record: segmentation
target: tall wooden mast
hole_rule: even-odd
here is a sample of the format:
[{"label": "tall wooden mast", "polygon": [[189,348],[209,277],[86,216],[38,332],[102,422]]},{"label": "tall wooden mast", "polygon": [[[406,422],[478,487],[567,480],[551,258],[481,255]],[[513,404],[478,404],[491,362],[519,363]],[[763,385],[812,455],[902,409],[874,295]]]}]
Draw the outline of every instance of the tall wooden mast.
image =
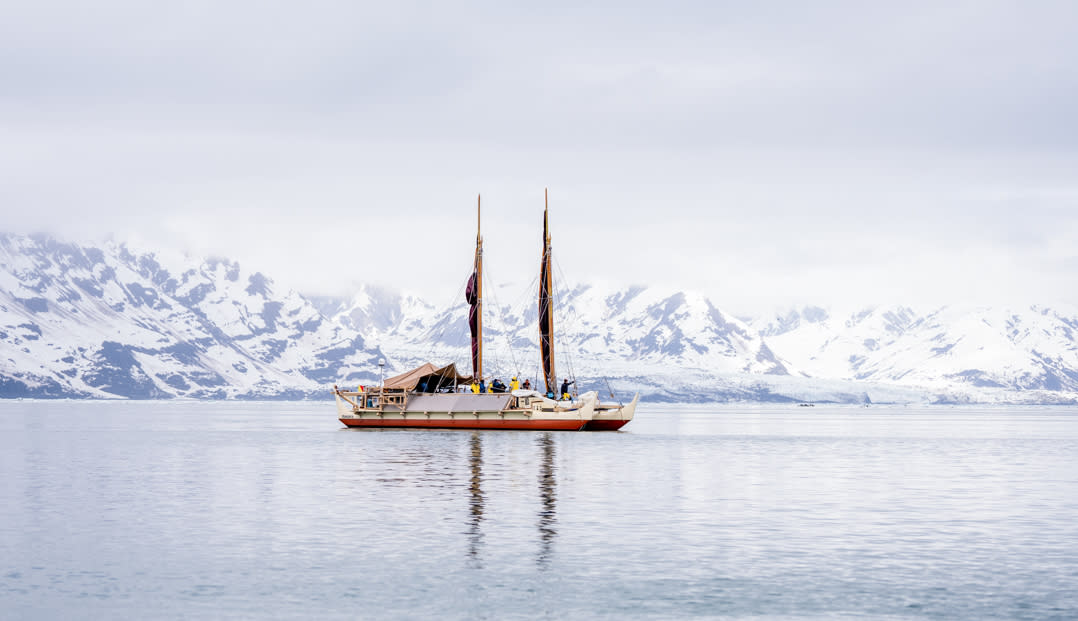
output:
[{"label": "tall wooden mast", "polygon": [[553,296],[551,266],[552,257],[551,246],[551,239],[548,223],[548,196],[546,188],[544,194],[544,212],[543,249],[540,276],[539,298],[538,302],[541,357],[545,383],[547,391],[558,395],[554,360],[553,313]]},{"label": "tall wooden mast", "polygon": [[477,200],[477,236],[473,272],[469,278],[465,293],[465,298],[469,305],[468,323],[471,335],[471,358],[474,381],[479,382],[482,378],[482,241],[480,224],[481,218],[481,195]]},{"label": "tall wooden mast", "polygon": [[476,325],[477,323],[475,350],[474,374],[476,381],[482,380],[483,374],[482,337],[483,271],[483,253],[481,231],[481,195],[477,195],[477,237],[475,259],[476,289]]}]

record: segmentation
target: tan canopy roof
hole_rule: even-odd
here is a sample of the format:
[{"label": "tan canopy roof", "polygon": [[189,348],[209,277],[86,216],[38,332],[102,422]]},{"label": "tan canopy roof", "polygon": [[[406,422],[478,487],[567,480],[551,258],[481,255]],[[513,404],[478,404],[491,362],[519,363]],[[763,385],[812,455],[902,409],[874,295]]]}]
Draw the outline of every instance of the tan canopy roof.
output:
[{"label": "tan canopy roof", "polygon": [[471,383],[472,377],[459,374],[454,363],[437,369],[432,363],[425,363],[419,367],[384,381],[384,388],[391,389],[412,390],[425,380],[428,388],[432,389],[435,384],[446,385],[457,383]]}]

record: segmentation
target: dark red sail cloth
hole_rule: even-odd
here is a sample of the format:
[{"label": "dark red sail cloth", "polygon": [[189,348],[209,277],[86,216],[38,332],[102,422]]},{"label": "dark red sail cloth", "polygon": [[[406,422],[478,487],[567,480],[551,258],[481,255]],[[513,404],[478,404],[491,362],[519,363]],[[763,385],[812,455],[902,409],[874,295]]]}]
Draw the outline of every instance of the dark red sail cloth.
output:
[{"label": "dark red sail cloth", "polygon": [[478,279],[478,272],[473,272],[468,281],[465,294],[466,300],[470,306],[469,310],[468,321],[471,337],[471,355],[473,376],[479,376],[479,357],[480,353],[479,348],[478,322],[479,318]]}]

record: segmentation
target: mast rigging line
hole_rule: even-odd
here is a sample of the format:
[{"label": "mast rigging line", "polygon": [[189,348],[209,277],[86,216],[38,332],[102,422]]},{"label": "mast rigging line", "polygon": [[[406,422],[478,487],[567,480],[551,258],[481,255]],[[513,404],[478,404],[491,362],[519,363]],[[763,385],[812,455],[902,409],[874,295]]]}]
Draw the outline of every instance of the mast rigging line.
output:
[{"label": "mast rigging line", "polygon": [[563,322],[563,328],[558,337],[559,342],[564,353],[563,358],[568,369],[566,374],[573,382],[574,394],[579,394],[579,387],[576,383],[577,377],[575,373],[575,367],[572,356],[573,347],[571,346],[570,335],[574,331],[577,318],[570,303],[569,289],[563,284],[568,282],[557,259],[551,257],[554,269],[558,272],[558,278],[553,287],[552,296],[553,311],[558,312],[560,307],[560,316]]},{"label": "mast rigging line", "polygon": [[[462,298],[464,290],[472,272],[468,271],[453,295],[450,302],[442,306],[443,310],[436,315],[438,325],[431,327],[426,334],[430,342],[426,352],[428,359],[432,359],[443,350],[447,349],[451,352],[467,347],[468,327],[467,322],[452,319],[459,314],[453,310],[463,307],[467,310],[467,305],[453,302]],[[514,330],[509,330],[502,320],[504,312],[496,293],[497,288],[496,279],[490,277],[489,267],[484,266],[485,300],[491,308],[497,310],[498,314],[487,314],[483,323],[489,326],[494,319],[492,327],[500,329],[508,350],[514,375],[521,376],[520,365],[513,342]],[[503,366],[498,346],[488,350],[484,347],[484,360],[491,362],[496,366]],[[521,305],[528,294],[527,289],[518,296],[517,306]],[[452,342],[444,342],[447,335],[452,338]],[[452,353],[451,357],[456,357],[459,353]],[[513,307],[509,307],[510,314],[514,311]]]},{"label": "mast rigging line", "polygon": [[621,399],[615,395],[614,391],[613,391],[608,378],[605,376],[602,377],[606,385],[611,398],[617,401],[620,407],[624,407]]},{"label": "mast rigging line", "polygon": [[[428,348],[427,357],[431,358],[435,355],[438,345],[452,328],[456,328],[451,336],[456,340],[463,341],[468,327],[466,322],[460,322],[451,320],[445,321],[446,315],[454,309],[463,305],[452,301],[461,299],[471,273],[470,270],[466,277],[459,280],[460,284],[453,295],[450,302],[441,306],[445,310],[438,314],[440,326],[432,326],[426,334],[434,336]],[[451,349],[455,349],[455,345],[445,344]]]},{"label": "mast rigging line", "polygon": [[[515,350],[512,341],[512,334],[510,330],[509,331],[503,321],[501,328],[502,335],[505,339],[506,345],[508,349],[513,371],[513,375],[520,376],[520,367],[518,363]],[[502,310],[495,292],[498,286],[490,283],[494,280],[489,277],[489,268],[484,268],[487,273],[484,277],[488,282],[489,292],[487,296],[492,306],[498,310]],[[497,350],[495,348],[493,357],[495,364],[500,363]]]},{"label": "mast rigging line", "polygon": [[[549,353],[551,390],[559,394],[553,348],[556,341],[562,351],[561,357],[566,367],[564,376],[573,379],[573,395],[579,394],[572,351],[572,335],[575,331],[579,318],[570,302],[571,292],[561,264],[553,255],[548,222],[548,209],[544,209],[543,259],[540,272],[521,293],[517,300],[525,300],[528,292],[538,280],[546,280],[545,300],[540,282],[538,317],[541,325],[544,316],[548,317],[549,327],[546,331],[540,329],[540,367]],[[501,323],[501,335],[508,350],[513,375],[520,377],[522,373],[513,338],[517,330],[510,330],[505,321],[505,310],[500,303],[488,269],[483,264],[483,244],[479,203],[477,207],[477,224],[475,260],[467,277],[461,280],[452,299],[456,301],[475,277],[475,302],[469,304],[476,312],[477,331],[471,336],[474,340],[472,352],[473,374],[479,373],[487,377],[483,363],[483,320],[496,319],[496,324]],[[438,324],[426,333],[434,336],[427,350],[429,360],[441,349],[457,350],[457,337],[468,331],[471,320],[461,322],[447,319],[447,310],[439,315]],[[503,367],[503,361],[496,347],[491,349],[490,362],[496,367]],[[495,311],[493,315],[483,312],[487,300]],[[552,329],[556,318],[563,328],[558,331]],[[450,303],[444,307],[451,310],[462,305]],[[613,398],[614,394],[607,379],[603,378]],[[443,342],[450,332],[454,342]],[[511,305],[507,312],[515,312]],[[557,278],[551,278],[553,272],[557,274]],[[548,376],[545,367],[542,375]]]}]

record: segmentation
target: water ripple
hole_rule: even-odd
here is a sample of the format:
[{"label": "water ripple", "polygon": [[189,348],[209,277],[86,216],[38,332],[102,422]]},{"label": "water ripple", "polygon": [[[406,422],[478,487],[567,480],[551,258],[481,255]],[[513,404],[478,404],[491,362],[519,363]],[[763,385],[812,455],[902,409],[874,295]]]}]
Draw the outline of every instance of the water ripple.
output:
[{"label": "water ripple", "polygon": [[1067,409],[877,409],[685,408],[648,406],[624,433],[340,430],[329,404],[0,402],[0,604],[7,617],[221,617],[656,618],[693,616],[735,618],[1076,618],[1078,610],[1078,415]]}]

